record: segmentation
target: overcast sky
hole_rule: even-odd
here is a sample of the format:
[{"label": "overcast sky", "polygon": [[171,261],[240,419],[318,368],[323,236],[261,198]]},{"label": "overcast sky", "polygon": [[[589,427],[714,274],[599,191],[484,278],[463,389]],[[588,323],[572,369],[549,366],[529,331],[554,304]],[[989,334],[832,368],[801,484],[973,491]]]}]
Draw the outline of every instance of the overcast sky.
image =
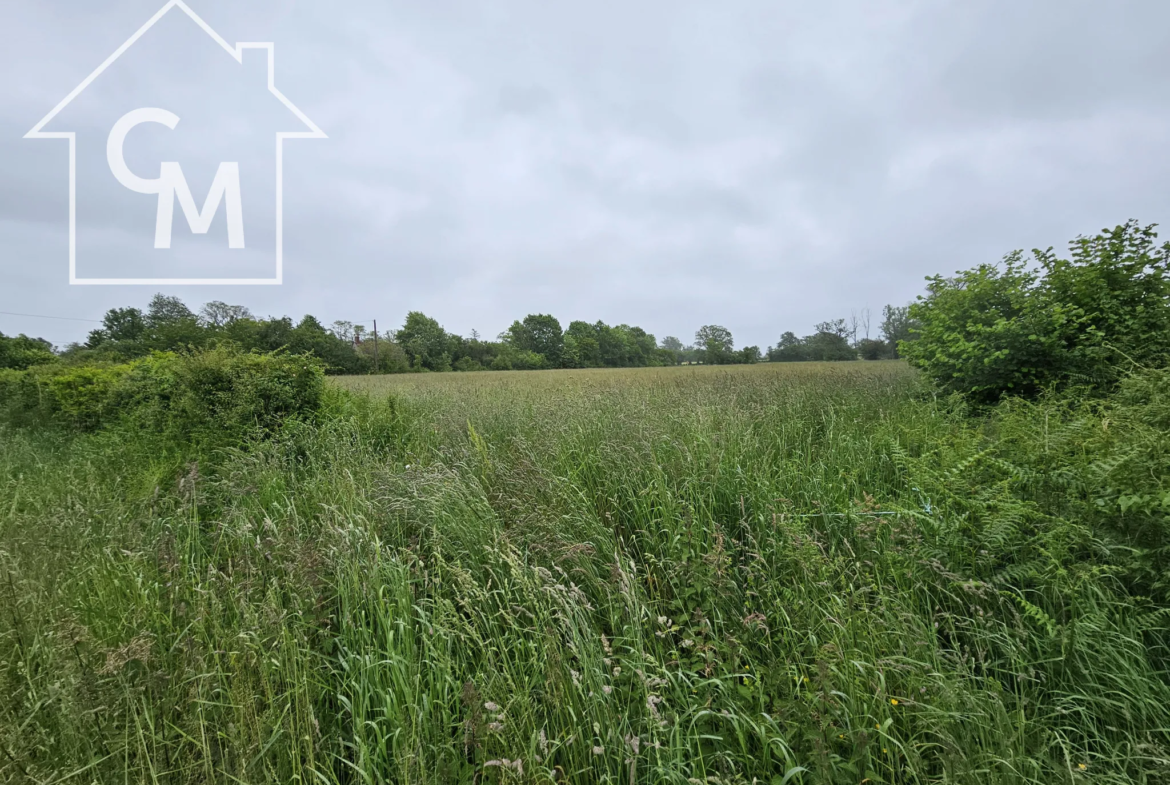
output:
[{"label": "overcast sky", "polygon": [[[189,0],[190,7],[227,41],[275,41],[277,87],[330,137],[285,143],[284,284],[278,287],[94,287],[68,285],[68,144],[21,137],[155,13],[163,0],[12,0],[0,7],[0,311],[98,320],[110,306],[144,305],[156,290],[179,295],[194,307],[212,298],[247,305],[258,315],[304,315],[397,327],[408,310],[422,310],[455,333],[493,336],[527,313],[633,325],[690,342],[701,324],[725,324],[741,345],[774,343],[783,331],[808,332],[817,321],[913,300],[926,277],[998,259],[1013,248],[1049,247],[1134,217],[1148,223],[1170,219],[1170,4],[1160,0],[965,0],[961,2],[593,0],[589,2],[360,0],[345,2]],[[202,204],[221,154],[189,140],[258,138],[270,152],[276,122],[261,60],[238,66],[181,12],[174,10],[49,129],[78,131],[78,269],[113,270],[148,262],[161,277],[178,264],[153,247],[155,198],[120,190],[104,160],[105,134],[126,107],[181,103],[191,114],[176,131],[142,132],[131,168],[159,165],[146,139],[174,139],[196,202]],[[0,315],[0,332],[38,334],[62,345],[97,325]],[[248,225],[248,265],[264,267],[265,227]],[[175,254],[195,240],[177,208]],[[205,242],[226,246],[222,207]]]}]

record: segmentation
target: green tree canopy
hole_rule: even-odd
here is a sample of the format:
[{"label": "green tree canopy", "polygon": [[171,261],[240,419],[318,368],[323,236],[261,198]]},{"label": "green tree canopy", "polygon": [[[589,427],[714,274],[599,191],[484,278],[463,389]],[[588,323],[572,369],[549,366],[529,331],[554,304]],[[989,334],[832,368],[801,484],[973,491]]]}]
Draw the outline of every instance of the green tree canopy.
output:
[{"label": "green tree canopy", "polygon": [[395,341],[403,348],[414,367],[435,371],[443,371],[450,370],[452,359],[452,338],[437,321],[418,311],[410,311],[407,316],[404,325],[395,335]]},{"label": "green tree canopy", "polygon": [[731,362],[734,345],[732,333],[725,327],[718,325],[705,325],[698,330],[695,336],[696,348],[701,350],[704,362],[711,364],[725,364]]},{"label": "green tree canopy", "polygon": [[53,361],[56,357],[49,342],[39,338],[31,338],[22,334],[15,337],[9,337],[0,332],[0,369],[9,369],[24,370],[35,365],[42,365]]},{"label": "green tree canopy", "polygon": [[515,321],[508,331],[508,342],[520,350],[542,355],[550,367],[559,367],[564,347],[564,337],[560,323],[554,316],[543,314],[530,314],[521,321]]}]

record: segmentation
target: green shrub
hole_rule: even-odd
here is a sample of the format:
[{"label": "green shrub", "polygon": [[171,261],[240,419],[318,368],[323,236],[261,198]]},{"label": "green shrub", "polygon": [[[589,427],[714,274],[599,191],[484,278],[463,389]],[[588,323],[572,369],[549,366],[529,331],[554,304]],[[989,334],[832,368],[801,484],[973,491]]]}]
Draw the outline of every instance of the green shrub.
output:
[{"label": "green shrub", "polygon": [[213,437],[217,434],[240,436],[251,430],[272,431],[278,430],[286,418],[312,415],[320,408],[324,387],[324,375],[321,363],[308,357],[282,354],[243,353],[227,347],[219,348],[183,357],[172,355],[146,361],[131,381],[139,386],[134,392],[154,397],[158,404],[141,411],[183,436],[205,434]]},{"label": "green shrub", "polygon": [[181,439],[220,442],[243,438],[251,432],[274,432],[289,417],[312,417],[321,407],[325,381],[321,363],[311,357],[282,354],[245,353],[232,346],[226,345],[191,354],[157,353],[131,363],[75,366],[55,365],[37,367],[22,372],[0,371],[0,415],[13,425],[56,424],[89,431],[119,422],[164,433]]},{"label": "green shrub", "polygon": [[55,369],[43,375],[43,383],[47,385],[54,412],[80,428],[95,428],[116,414],[115,391],[132,368],[127,365],[109,365],[105,366],[83,366]]},{"label": "green shrub", "polygon": [[991,403],[1007,395],[1030,397],[1047,388],[1084,384],[1102,391],[1112,389],[1132,365],[1161,365],[1170,350],[1170,242],[1156,248],[1154,226],[1140,227],[1133,221],[1093,237],[1074,240],[1070,260],[1058,259],[1050,250],[1035,250],[1030,263],[1018,251],[1008,255],[1000,265],[981,265],[951,278],[929,277],[928,294],[910,307],[916,340],[899,342],[899,351],[947,391],[963,393],[976,402]]},{"label": "green shrub", "polygon": [[84,430],[96,428],[115,411],[114,391],[130,369],[128,365],[99,364],[80,366],[52,364],[32,367],[24,371],[0,371],[0,418],[12,424],[22,426],[57,423]]}]

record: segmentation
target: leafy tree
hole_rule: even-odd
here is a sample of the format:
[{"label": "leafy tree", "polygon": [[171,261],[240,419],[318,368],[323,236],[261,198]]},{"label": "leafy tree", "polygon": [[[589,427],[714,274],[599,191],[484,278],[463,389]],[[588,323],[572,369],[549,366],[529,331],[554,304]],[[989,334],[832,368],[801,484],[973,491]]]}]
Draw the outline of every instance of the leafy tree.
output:
[{"label": "leafy tree", "polygon": [[672,336],[665,336],[660,343],[660,349],[670,355],[672,364],[678,364],[684,361],[686,354],[686,348],[679,338]]},{"label": "leafy tree", "polygon": [[867,360],[879,360],[894,356],[890,346],[886,341],[865,338],[858,342],[857,350],[862,359]]},{"label": "leafy tree", "polygon": [[0,369],[10,369],[23,370],[36,365],[43,365],[53,361],[57,358],[49,342],[39,338],[31,338],[23,334],[15,337],[9,337],[0,332]]},{"label": "leafy tree", "polygon": [[602,364],[600,344],[598,338],[598,326],[581,321],[572,321],[565,333],[565,339],[566,353],[570,352],[576,363],[575,367],[598,367]]},{"label": "leafy tree", "polygon": [[627,356],[627,364],[634,367],[655,366],[661,364],[656,338],[639,327],[622,324],[615,329],[621,333],[628,349]]},{"label": "leafy tree", "polygon": [[150,349],[162,351],[180,347],[201,346],[206,342],[207,334],[196,316],[178,297],[156,294],[152,299],[145,314],[146,332],[146,339]]},{"label": "leafy tree", "polygon": [[607,325],[600,320],[594,325],[598,345],[601,367],[627,367],[630,363],[631,348],[623,332]]},{"label": "leafy tree", "polygon": [[915,323],[911,317],[909,306],[898,306],[886,305],[883,312],[883,319],[881,325],[881,337],[887,344],[889,348],[888,356],[899,357],[898,344],[903,341],[912,340]]},{"label": "leafy tree", "polygon": [[857,359],[857,350],[851,345],[850,338],[853,329],[843,318],[819,323],[814,334],[799,339],[793,332],[785,332],[775,347],[768,348],[768,359],[775,362],[812,361],[845,361]]},{"label": "leafy tree", "polygon": [[717,325],[705,325],[696,332],[696,348],[700,350],[704,361],[710,364],[725,364],[731,362],[734,344],[732,334],[727,328]]},{"label": "leafy tree", "polygon": [[803,341],[792,332],[784,332],[775,347],[770,347],[767,354],[769,360],[775,362],[783,362],[804,361],[809,359],[807,347]]},{"label": "leafy tree", "polygon": [[815,333],[805,339],[808,359],[816,361],[848,361],[857,359],[857,352],[850,344],[848,337],[830,329],[820,329]]},{"label": "leafy tree", "polygon": [[200,311],[199,318],[200,323],[205,327],[213,329],[219,329],[238,321],[246,319],[252,320],[253,316],[247,307],[238,305],[230,305],[221,301],[212,301],[205,304]]},{"label": "leafy tree", "polygon": [[145,315],[136,307],[110,309],[103,318],[103,328],[91,332],[86,342],[86,347],[93,349],[105,343],[113,343],[126,345],[141,341],[146,334],[147,326]]},{"label": "leafy tree", "polygon": [[159,293],[152,298],[146,314],[146,325],[150,328],[187,321],[196,321],[195,314],[176,296],[166,296]]},{"label": "leafy tree", "polygon": [[419,370],[444,371],[450,370],[454,345],[452,338],[437,321],[417,311],[408,312],[404,325],[395,335],[395,340],[405,351],[411,362],[412,367]]},{"label": "leafy tree", "polygon": [[758,363],[762,357],[761,349],[757,346],[748,346],[736,352],[736,362],[744,364],[753,364]]},{"label": "leafy tree", "polygon": [[1163,365],[1170,350],[1170,242],[1157,247],[1154,226],[1142,227],[1132,221],[1089,238],[1079,237],[1071,243],[1071,259],[1058,259],[1050,250],[1035,250],[1029,264],[1020,250],[1007,255],[999,265],[981,265],[950,278],[928,277],[928,294],[909,307],[916,339],[899,343],[899,351],[946,390],[963,393],[978,403],[993,402],[1006,395],[1032,396],[1046,387],[1085,384],[1104,390],[1112,388],[1132,365]]},{"label": "leafy tree", "polygon": [[559,367],[564,346],[564,336],[559,321],[551,315],[540,314],[530,315],[522,321],[515,321],[508,331],[508,341],[518,349],[542,355],[550,367]]}]

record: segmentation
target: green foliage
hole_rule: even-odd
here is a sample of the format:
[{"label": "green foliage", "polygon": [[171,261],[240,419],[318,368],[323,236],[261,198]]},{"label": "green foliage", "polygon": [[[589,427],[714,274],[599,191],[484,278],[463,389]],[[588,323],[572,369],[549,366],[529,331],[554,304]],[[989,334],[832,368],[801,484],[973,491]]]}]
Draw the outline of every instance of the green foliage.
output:
[{"label": "green foliage", "polygon": [[186,354],[158,353],[129,363],[97,365],[45,365],[22,372],[6,371],[0,377],[0,419],[14,425],[60,425],[71,429],[90,430],[125,424],[169,435],[178,440],[229,443],[241,440],[253,433],[277,431],[289,418],[312,417],[321,405],[324,386],[321,364],[309,357],[275,354],[246,353],[226,344],[213,349]]},{"label": "green foliage", "polygon": [[863,339],[858,342],[857,351],[858,355],[864,360],[872,360],[891,359],[893,354],[888,343],[884,341],[871,339]]},{"label": "green foliage", "polygon": [[524,320],[514,322],[507,332],[507,341],[510,345],[523,352],[542,355],[548,367],[560,367],[564,348],[564,337],[559,321],[551,315],[540,314],[526,316]]},{"label": "green foliage", "polygon": [[1073,241],[1071,259],[1059,259],[1050,251],[1035,250],[1030,262],[1019,251],[1009,254],[1000,265],[983,265],[957,274],[956,278],[929,277],[928,295],[911,306],[909,315],[916,323],[914,341],[901,341],[900,352],[947,391],[959,392],[980,403],[994,402],[1006,395],[1034,396],[1046,388],[1086,384],[1104,392],[1115,386],[1127,366],[1163,365],[1170,350],[1170,243],[1156,248],[1154,226],[1141,227],[1132,221],[1092,237]]},{"label": "green foliage", "polygon": [[734,362],[741,364],[753,364],[759,362],[762,358],[762,353],[758,346],[748,346],[734,353]]},{"label": "green foliage", "polygon": [[917,325],[911,316],[909,306],[901,306],[885,305],[883,312],[883,319],[880,327],[882,338],[886,345],[885,358],[899,358],[898,347],[900,342],[912,340],[914,331]]},{"label": "green foliage", "polygon": [[[1170,466],[1170,379],[1160,370],[1131,376],[1105,401],[1014,400],[975,420],[961,399],[929,396],[900,364],[847,364],[346,379],[379,395],[326,392],[322,410],[242,449],[220,450],[214,466],[159,460],[159,433],[132,420],[80,436],[29,428],[0,433],[0,588],[6,597],[0,625],[0,780],[56,782],[82,770],[86,782],[450,782],[995,783],[1163,782],[1170,776],[1170,639],[1162,482]],[[210,360],[189,375],[213,401],[224,373]]]},{"label": "green foliage", "polygon": [[9,371],[0,373],[0,420],[16,425],[32,425],[56,422],[78,429],[94,429],[109,419],[121,415],[114,392],[130,370],[130,365],[70,365],[48,364],[31,368],[23,372]]},{"label": "green foliage", "polygon": [[821,323],[816,326],[816,333],[799,339],[792,331],[783,334],[775,347],[770,347],[767,354],[769,360],[775,362],[814,361],[840,361],[857,360],[858,351],[851,346],[848,329],[843,319]]},{"label": "green foliage", "polygon": [[702,361],[708,364],[728,364],[734,361],[734,342],[732,334],[728,329],[719,325],[705,325],[698,330],[695,335],[695,345],[700,351]]},{"label": "green foliage", "polygon": [[[329,330],[310,314],[295,325],[289,317],[255,318],[247,308],[218,301],[209,302],[196,314],[177,298],[156,294],[145,313],[137,308],[112,308],[103,319],[103,328],[90,333],[84,345],[72,345],[64,354],[64,361],[75,365],[122,362],[147,356],[153,351],[187,351],[229,342],[251,351],[309,354],[323,361],[327,374],[349,375],[485,369],[512,370],[601,367],[647,367],[672,365],[695,360],[707,349],[686,348],[674,337],[660,349],[654,336],[638,326],[573,321],[566,330],[552,314],[532,314],[516,322],[495,341],[481,340],[474,330],[470,339],[447,332],[438,321],[416,310],[408,313],[401,329],[379,335],[375,352],[373,337],[364,325],[338,320]],[[760,360],[756,348],[738,351],[718,349],[711,356],[721,363],[750,363]]]},{"label": "green foliage", "polygon": [[42,339],[29,338],[23,334],[15,337],[9,337],[0,332],[0,369],[11,369],[22,370],[37,365],[53,362],[56,358],[50,344]]},{"label": "green foliage", "polygon": [[158,354],[134,364],[124,383],[115,390],[120,404],[139,425],[174,434],[179,439],[216,443],[241,441],[254,433],[273,433],[292,418],[312,418],[321,406],[324,387],[324,375],[320,363],[308,357],[283,354],[245,353],[226,344],[211,350],[186,355]]},{"label": "green foliage", "polygon": [[454,346],[453,336],[447,333],[437,321],[417,311],[411,311],[407,316],[403,327],[397,331],[395,338],[397,343],[402,346],[410,360],[413,368],[435,371],[445,371],[450,370]]}]

